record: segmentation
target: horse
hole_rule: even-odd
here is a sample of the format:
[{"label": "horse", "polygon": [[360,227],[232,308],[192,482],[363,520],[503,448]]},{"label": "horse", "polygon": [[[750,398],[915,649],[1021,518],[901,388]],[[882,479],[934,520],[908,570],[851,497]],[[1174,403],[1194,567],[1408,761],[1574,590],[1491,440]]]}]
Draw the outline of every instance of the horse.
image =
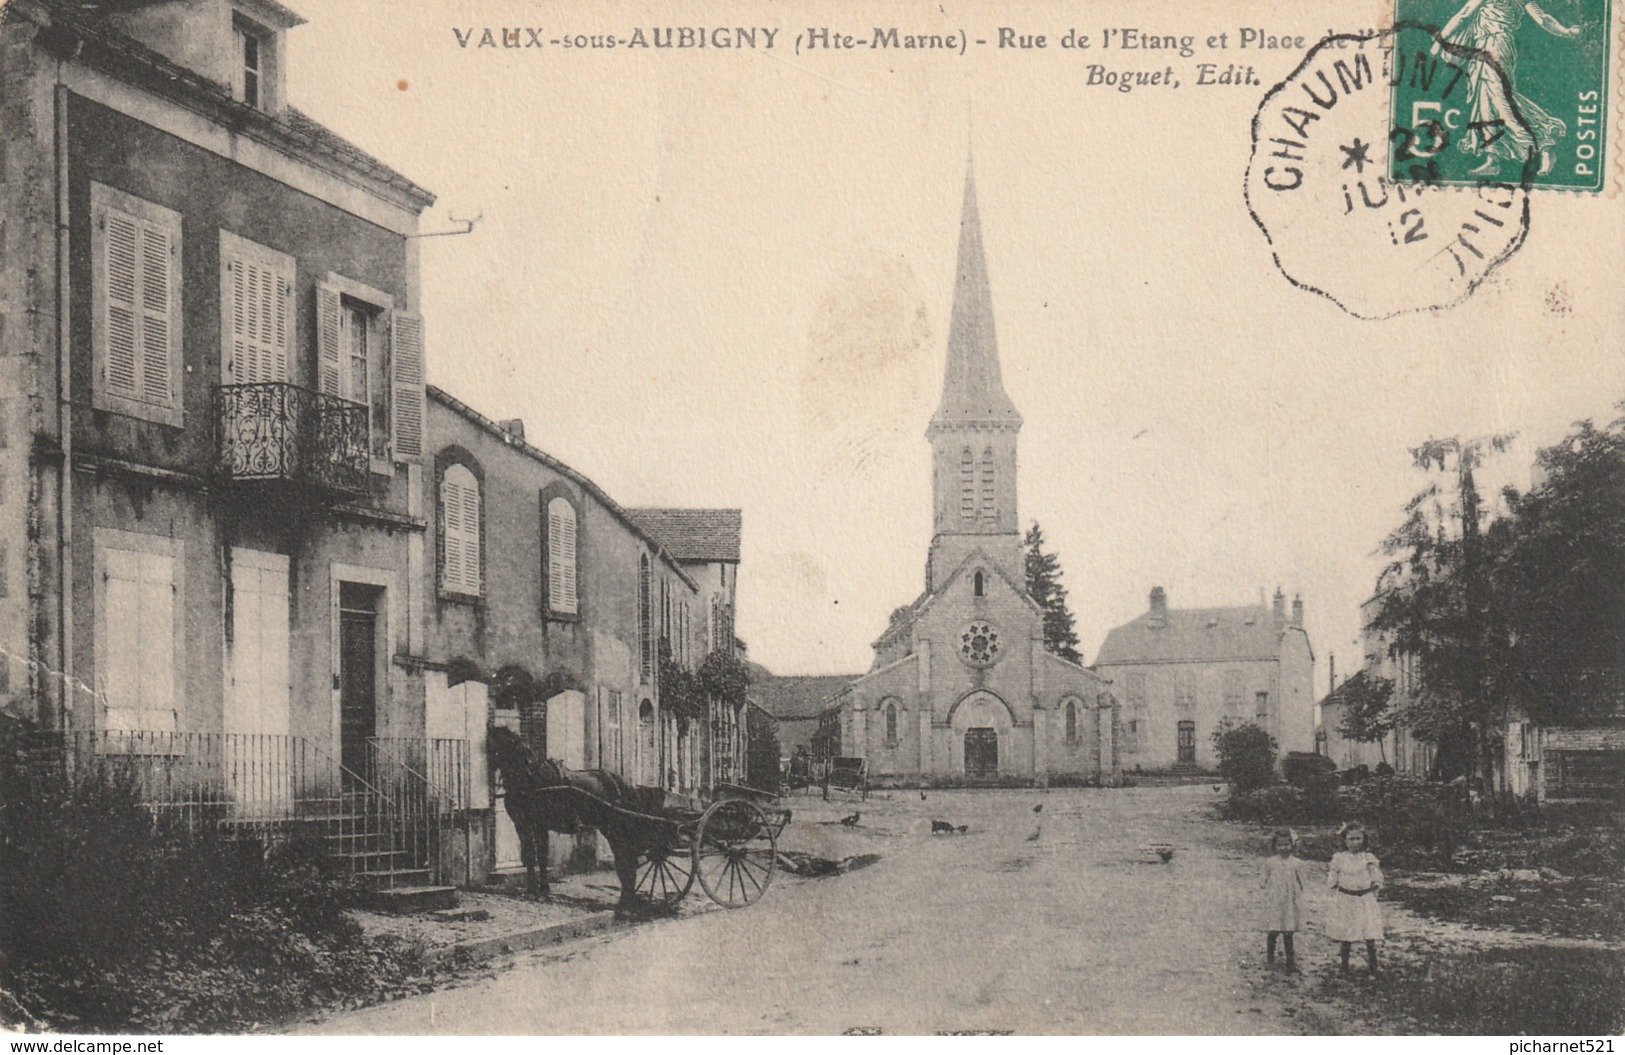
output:
[{"label": "horse", "polygon": [[621,892],[620,903],[624,909],[636,904],[636,872],[640,856],[649,849],[649,833],[607,807],[612,806],[640,809],[640,789],[619,775],[605,770],[574,770],[553,759],[537,760],[518,734],[504,727],[494,726],[489,729],[488,746],[491,767],[499,773],[505,793],[505,806],[519,836],[529,896],[550,897],[547,863],[549,831],[572,835],[593,828],[603,835],[611,848]]}]

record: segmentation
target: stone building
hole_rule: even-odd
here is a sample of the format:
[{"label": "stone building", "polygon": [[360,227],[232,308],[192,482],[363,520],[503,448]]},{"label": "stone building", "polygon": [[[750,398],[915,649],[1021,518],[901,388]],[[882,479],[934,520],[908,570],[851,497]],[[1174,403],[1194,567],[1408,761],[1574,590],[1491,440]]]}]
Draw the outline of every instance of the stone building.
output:
[{"label": "stone building", "polygon": [[286,36],[304,20],[274,0],[172,0],[155,4],[16,0],[0,12],[0,81],[5,136],[0,189],[5,234],[0,299],[0,668],[9,707],[30,711],[82,758],[119,759],[175,808],[243,824],[282,825],[312,818],[370,823],[389,812],[374,791],[408,779],[395,754],[425,741],[422,614],[425,606],[424,333],[415,234],[432,194],[288,105]]},{"label": "stone building", "polygon": [[1123,707],[1121,750],[1122,765],[1150,770],[1212,770],[1217,762],[1211,737],[1224,721],[1257,723],[1275,739],[1280,752],[1314,750],[1313,653],[1303,625],[1303,603],[1297,598],[1288,615],[1284,593],[1277,589],[1272,605],[1187,609],[1170,609],[1166,590],[1157,586],[1150,591],[1148,610],[1141,616],[1108,632],[1093,668],[1111,680]]},{"label": "stone building", "polygon": [[840,754],[866,757],[873,776],[926,782],[1043,783],[1054,779],[1110,781],[1117,775],[1116,705],[1105,678],[1047,652],[1043,644],[1042,613],[1027,593],[1017,503],[1017,441],[1023,420],[1004,390],[974,180],[966,177],[942,399],[925,432],[932,450],[934,535],[927,556],[924,591],[895,613],[875,643],[872,668],[838,694]]}]

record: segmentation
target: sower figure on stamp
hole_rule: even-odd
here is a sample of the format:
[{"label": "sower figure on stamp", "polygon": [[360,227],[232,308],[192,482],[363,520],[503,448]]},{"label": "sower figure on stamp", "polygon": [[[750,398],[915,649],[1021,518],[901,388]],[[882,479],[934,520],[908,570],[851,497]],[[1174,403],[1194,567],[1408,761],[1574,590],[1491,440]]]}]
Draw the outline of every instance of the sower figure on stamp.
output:
[{"label": "sower figure on stamp", "polygon": [[[1468,97],[1471,103],[1469,132],[1457,144],[1465,154],[1484,157],[1482,163],[1470,173],[1475,176],[1495,175],[1503,158],[1522,166],[1533,151],[1539,152],[1539,175],[1550,173],[1553,163],[1552,146],[1567,133],[1565,123],[1516,91],[1517,44],[1515,35],[1525,14],[1542,29],[1556,37],[1573,40],[1581,35],[1580,25],[1564,26],[1533,0],[1467,0],[1439,33],[1445,42],[1485,51],[1505,74],[1511,97],[1494,69],[1477,59],[1467,62]],[[1435,57],[1441,52],[1441,44],[1436,42],[1432,50]]]},{"label": "sower figure on stamp", "polygon": [[1367,850],[1366,830],[1360,824],[1351,824],[1344,831],[1343,838],[1345,849],[1334,854],[1328,868],[1328,883],[1331,893],[1325,928],[1328,937],[1340,943],[1341,970],[1348,974],[1352,942],[1365,942],[1369,970],[1373,975],[1377,972],[1376,943],[1384,934],[1377,893],[1385,882],[1377,858]]},{"label": "sower figure on stamp", "polygon": [[1265,860],[1262,875],[1263,905],[1263,925],[1267,932],[1267,962],[1273,966],[1276,956],[1277,939],[1281,939],[1284,948],[1285,966],[1288,971],[1295,970],[1294,936],[1301,923],[1301,897],[1304,887],[1301,871],[1302,862],[1294,855],[1295,839],[1290,829],[1279,829],[1273,834],[1271,847],[1272,855]]}]

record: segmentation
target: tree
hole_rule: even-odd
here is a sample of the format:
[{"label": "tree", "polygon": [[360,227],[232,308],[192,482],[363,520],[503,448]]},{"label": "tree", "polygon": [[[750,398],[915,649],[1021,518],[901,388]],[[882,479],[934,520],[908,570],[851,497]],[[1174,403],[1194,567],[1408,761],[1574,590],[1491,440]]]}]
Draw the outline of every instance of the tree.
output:
[{"label": "tree", "polygon": [[1058,555],[1044,551],[1044,535],[1036,520],[1024,538],[1026,584],[1029,595],[1043,612],[1043,642],[1047,650],[1065,660],[1082,665],[1082,656],[1078,650],[1079,640],[1075,628],[1075,621],[1067,602],[1067,591],[1061,581],[1063,575]]},{"label": "tree", "polygon": [[1513,436],[1495,435],[1471,439],[1432,439],[1411,451],[1415,467],[1436,477],[1405,505],[1405,521],[1379,547],[1391,560],[1379,578],[1374,612],[1367,627],[1385,640],[1391,655],[1413,657],[1418,680],[1399,717],[1414,733],[1439,745],[1435,758],[1436,777],[1488,775],[1492,769],[1498,733],[1505,719],[1505,696],[1497,691],[1508,652],[1509,630],[1493,597],[1484,534],[1485,513],[1474,475],[1487,455],[1505,450]]},{"label": "tree", "polygon": [[1384,739],[1396,726],[1396,717],[1391,706],[1394,684],[1392,680],[1361,670],[1344,682],[1336,691],[1337,697],[1346,707],[1337,731],[1346,738],[1361,742],[1376,742],[1379,747],[1379,757],[1386,761]]},{"label": "tree", "polygon": [[1244,793],[1274,784],[1277,743],[1264,729],[1253,723],[1227,718],[1220,722],[1211,737],[1218,759],[1218,771],[1231,784],[1234,791]]},{"label": "tree", "polygon": [[1590,420],[1578,423],[1569,437],[1539,453],[1537,462],[1546,479],[1525,495],[1507,494],[1510,515],[1493,526],[1489,536],[1490,579],[1496,602],[1510,630],[1508,692],[1538,721],[1583,724],[1611,717],[1625,662],[1625,417],[1598,429]]}]

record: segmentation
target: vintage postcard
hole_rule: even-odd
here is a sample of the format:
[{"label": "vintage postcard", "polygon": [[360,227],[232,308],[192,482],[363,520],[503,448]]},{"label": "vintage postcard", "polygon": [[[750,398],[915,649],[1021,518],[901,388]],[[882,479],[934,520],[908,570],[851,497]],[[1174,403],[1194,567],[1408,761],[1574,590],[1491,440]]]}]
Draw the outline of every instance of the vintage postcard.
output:
[{"label": "vintage postcard", "polygon": [[21,1033],[175,1035],[929,1034],[1595,1036],[1621,1034],[1625,969],[1625,204],[1620,135],[1621,15],[1613,0],[1078,1],[6,0],[0,10],[0,1022]]}]

